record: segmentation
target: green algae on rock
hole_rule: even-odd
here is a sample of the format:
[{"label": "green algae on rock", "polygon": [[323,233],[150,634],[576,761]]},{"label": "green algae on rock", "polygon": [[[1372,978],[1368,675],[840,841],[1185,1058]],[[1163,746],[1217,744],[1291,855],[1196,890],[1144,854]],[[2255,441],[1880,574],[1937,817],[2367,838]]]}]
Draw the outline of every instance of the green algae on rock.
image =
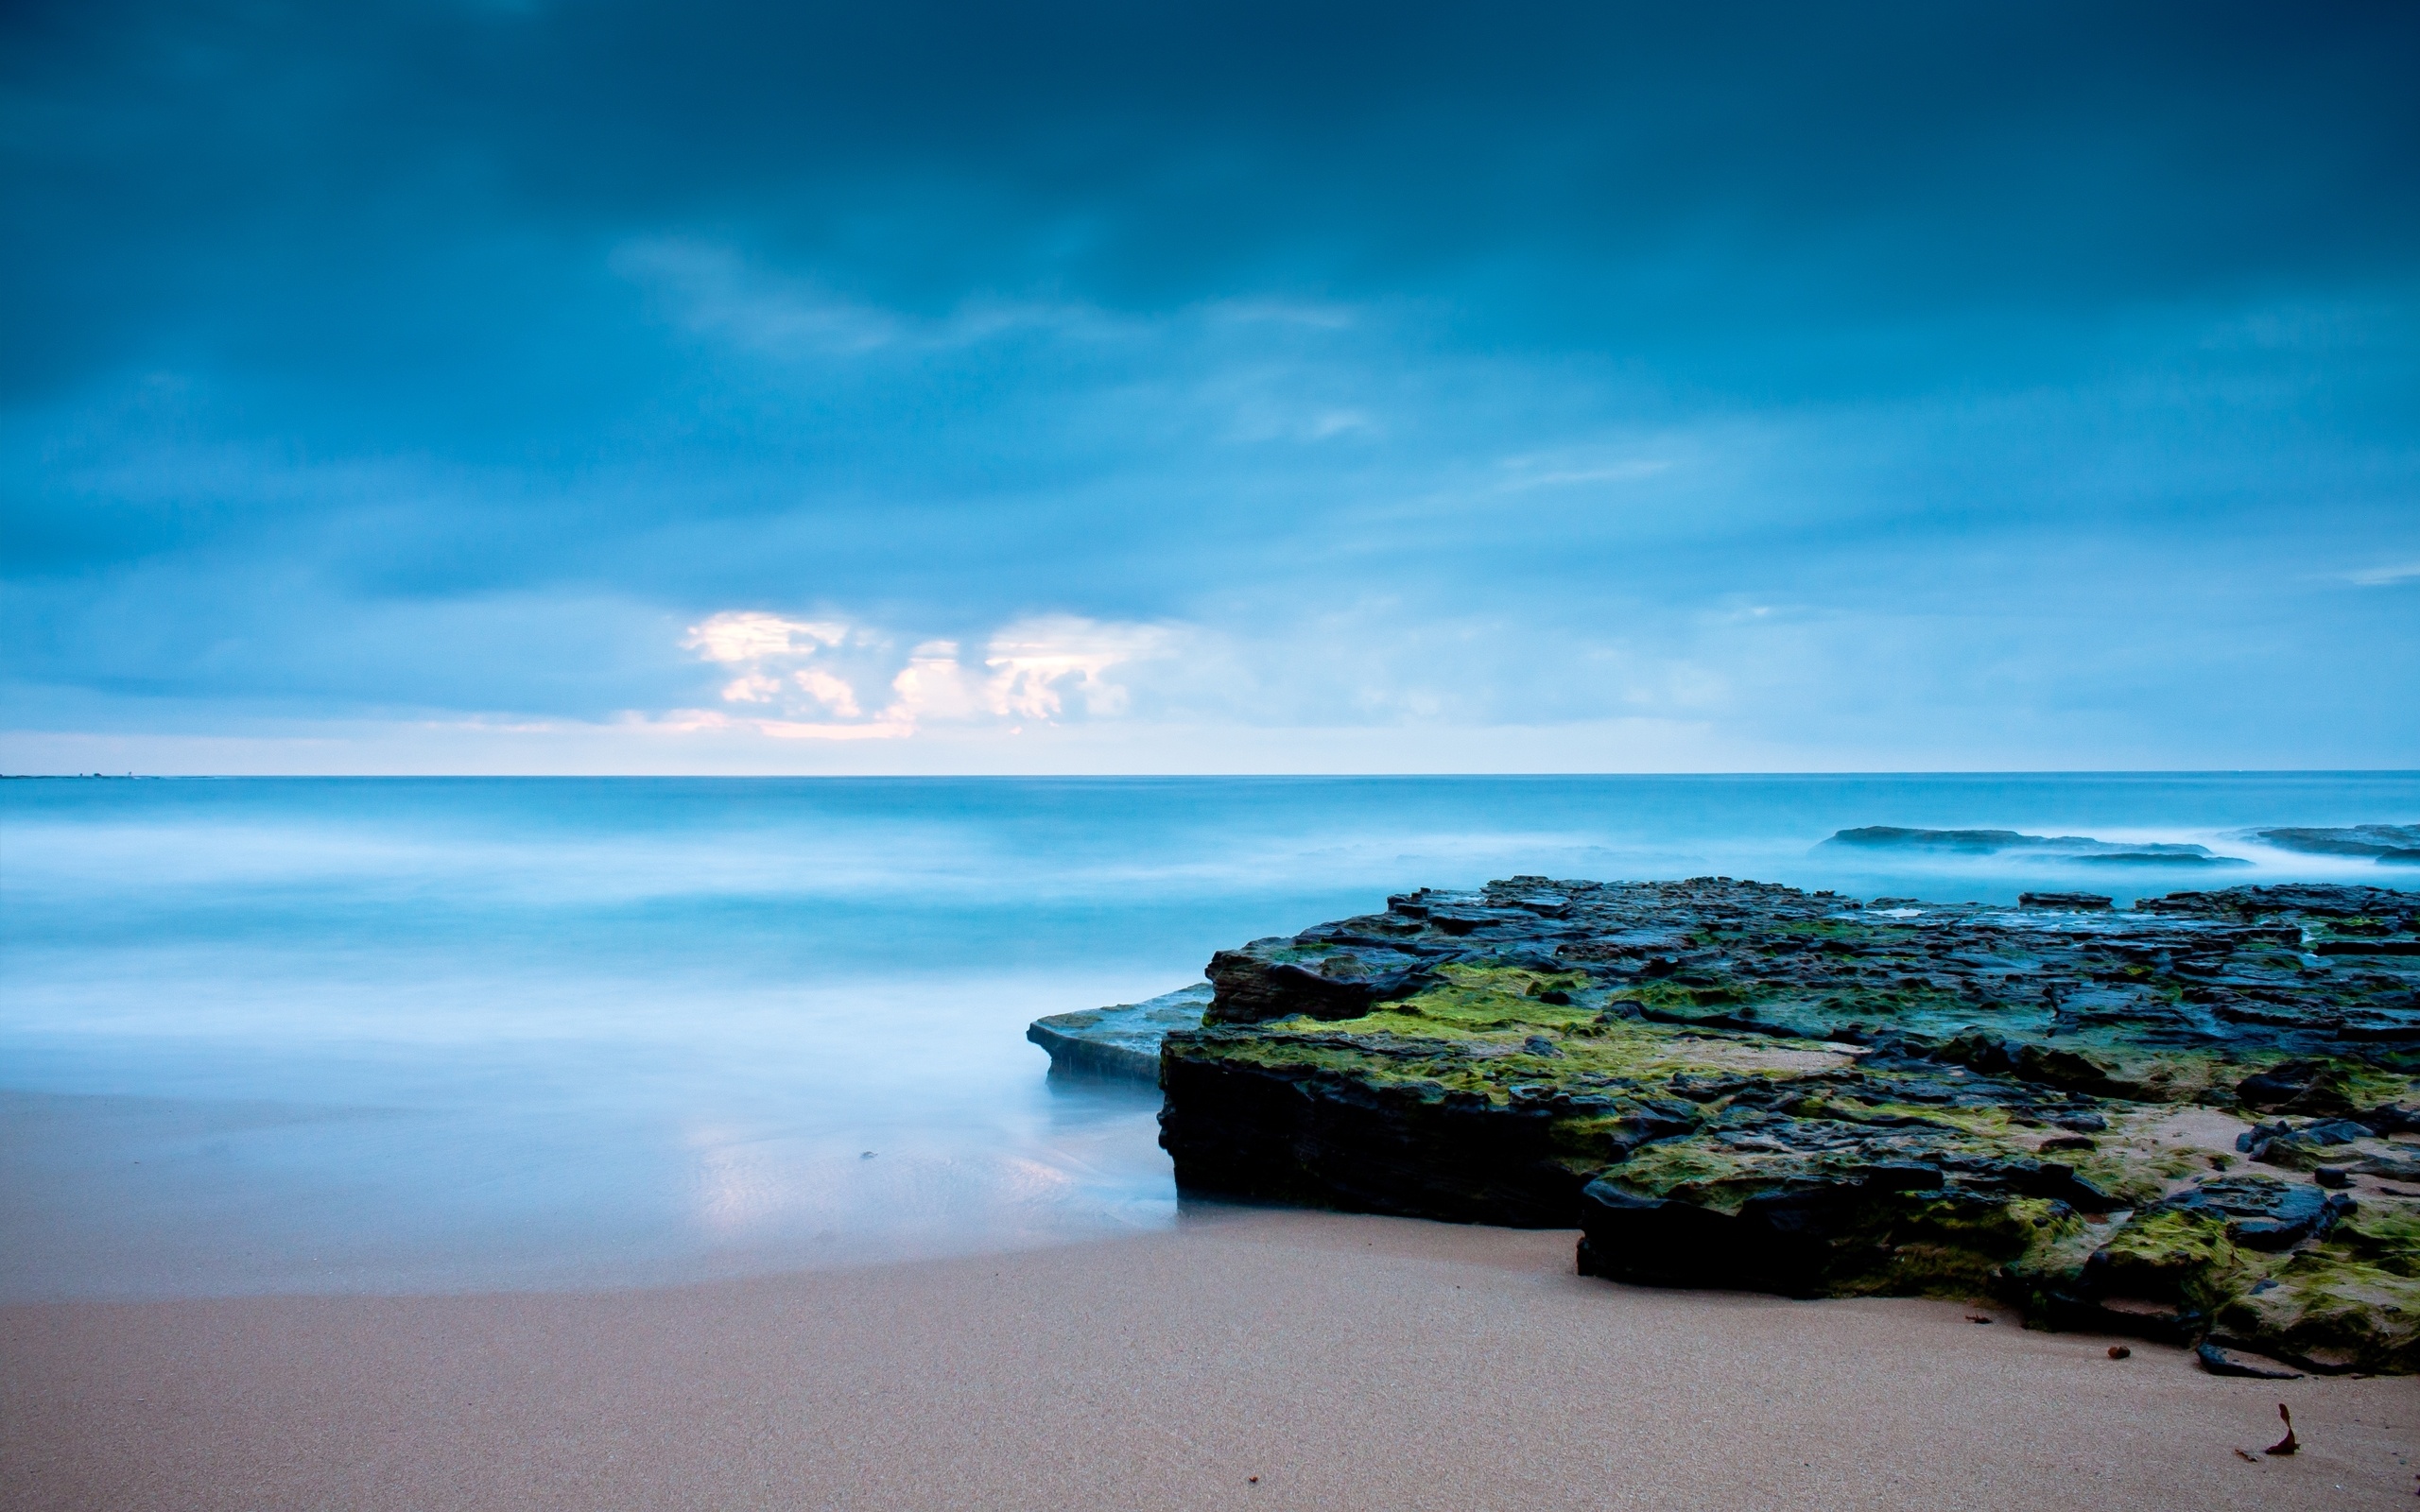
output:
[{"label": "green algae on rock", "polygon": [[1612,885],[1519,877],[1470,891],[1392,898],[1387,911],[1218,954],[1202,1026],[1165,1037],[1163,1137],[1184,1189],[1446,1219],[1582,1228],[1581,1269],[1618,1280],[1816,1295],[1997,1295],[2044,1323],[2248,1347],[2320,1369],[2420,1370],[2420,960],[2411,949],[2420,895],[2366,887],[2280,886],[2175,894],[2116,912],[2104,899],[2061,896],[2021,908],[1858,900],[1729,879]]}]

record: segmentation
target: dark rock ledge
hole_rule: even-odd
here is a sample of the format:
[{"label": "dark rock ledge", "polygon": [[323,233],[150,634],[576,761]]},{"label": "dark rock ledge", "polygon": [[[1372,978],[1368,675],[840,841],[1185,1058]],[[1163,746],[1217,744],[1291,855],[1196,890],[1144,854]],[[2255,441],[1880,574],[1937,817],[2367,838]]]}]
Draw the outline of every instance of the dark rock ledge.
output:
[{"label": "dark rock ledge", "polygon": [[1992,1295],[2040,1322],[2256,1350],[2311,1369],[2420,1370],[2420,894],[2351,886],[2246,887],[2174,894],[2115,912],[2100,897],[2040,895],[2020,908],[1857,900],[1728,879],[1611,885],[1519,876],[1472,892],[1419,891],[1374,914],[1218,954],[1202,1023],[1165,1034],[1163,1141],[1183,1189],[1441,1219],[1581,1228],[1580,1269],[1628,1282],[1748,1288],[1792,1295]]}]

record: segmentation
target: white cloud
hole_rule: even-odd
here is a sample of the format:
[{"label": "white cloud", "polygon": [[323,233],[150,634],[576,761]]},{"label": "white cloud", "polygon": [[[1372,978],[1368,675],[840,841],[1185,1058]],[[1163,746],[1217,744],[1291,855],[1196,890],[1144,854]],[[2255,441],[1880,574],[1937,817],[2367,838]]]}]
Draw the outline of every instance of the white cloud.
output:
[{"label": "white cloud", "polygon": [[690,628],[683,644],[711,661],[728,663],[752,662],[777,657],[810,654],[820,646],[838,645],[850,627],[840,623],[788,620],[769,613],[742,611],[719,613]]},{"label": "white cloud", "polygon": [[[811,658],[827,657],[850,643],[879,644],[880,637],[868,637],[842,621],[791,619],[762,611],[725,611],[691,627],[682,644],[707,662],[735,668],[739,673],[719,690],[724,703],[765,706],[765,714],[742,721],[768,734],[802,739],[811,732],[830,738],[873,738],[907,733],[883,722],[852,725],[835,721],[861,721],[864,713],[855,686],[841,672],[818,664],[797,665]],[[718,714],[701,728],[729,728],[735,722]],[[666,717],[681,718],[696,713],[686,710]]]},{"label": "white cloud", "polygon": [[784,739],[870,739],[908,737],[925,725],[1053,724],[1074,717],[1113,718],[1128,711],[1132,691],[1112,674],[1121,666],[1172,655],[1179,635],[1167,627],[1097,621],[1073,615],[1033,616],[1005,625],[985,643],[980,660],[968,659],[958,641],[935,640],[919,643],[889,681],[890,703],[869,716],[859,691],[879,675],[877,658],[892,638],[844,622],[794,620],[760,611],[727,611],[692,627],[682,644],[704,660],[739,670],[720,690],[725,703],[762,706],[761,712],[738,716],[706,711],[675,711],[657,722],[675,728],[721,730],[746,728]]},{"label": "white cloud", "polygon": [[2420,561],[2382,566],[2344,574],[2345,580],[2359,586],[2369,587],[2390,586],[2420,579]]},{"label": "white cloud", "polygon": [[843,718],[856,718],[861,713],[854,689],[838,678],[821,669],[812,668],[794,673],[792,680],[804,692],[835,715]]},{"label": "white cloud", "polygon": [[932,719],[952,722],[971,721],[990,711],[979,678],[971,675],[959,660],[959,648],[956,642],[935,641],[917,646],[908,663],[893,679],[894,710],[910,721]]},{"label": "white cloud", "polygon": [[1048,721],[1062,716],[1066,697],[1080,698],[1089,716],[1113,716],[1125,711],[1129,691],[1105,677],[1111,668],[1129,662],[1153,659],[1169,653],[1174,637],[1162,627],[1100,623],[1069,615],[1025,620],[1005,627],[991,641],[984,665],[992,671],[989,686],[994,713]]}]

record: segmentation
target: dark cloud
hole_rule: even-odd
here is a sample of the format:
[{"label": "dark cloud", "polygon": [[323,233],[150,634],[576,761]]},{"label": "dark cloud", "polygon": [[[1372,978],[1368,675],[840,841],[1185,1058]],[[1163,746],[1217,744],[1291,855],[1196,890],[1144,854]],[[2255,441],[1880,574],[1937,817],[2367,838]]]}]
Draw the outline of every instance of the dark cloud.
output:
[{"label": "dark cloud", "polygon": [[[1851,624],[1936,599],[1942,665],[2080,583],[2048,637],[2083,676],[2189,708],[2193,683],[2250,654],[2208,617],[2256,600],[2266,641],[2322,658],[2411,627],[2410,591],[2344,576],[2420,558],[2413,297],[2420,235],[2420,19],[2406,6],[1198,6],[447,4],[18,4],[6,10],[0,472],[20,690],[280,700],[298,708],[517,709],[586,717],[703,695],[667,626],[732,605],[834,610],[969,641],[1020,613],[1194,622],[1281,641],[1322,613],[1381,640],[1448,622],[1495,626],[1430,657],[1471,718],[1583,717],[1610,698],[1574,645],[1653,658],[1754,660],[1699,624],[1753,601]],[[1429,675],[1339,653],[1390,688]],[[553,601],[579,635],[532,630]]]},{"label": "dark cloud", "polygon": [[[2114,301],[2193,300],[2281,284],[2408,279],[2420,111],[2407,83],[2420,31],[2408,7],[2344,5],[2288,17],[2269,7],[1488,7],[767,5],[691,4],[20,7],[9,79],[28,278],[16,280],[19,383],[87,363],[155,356],[163,326],[263,361],[429,373],[477,349],[562,385],[593,365],[596,244],[647,227],[706,226],[883,303],[940,312],[973,291],[1057,293],[1121,307],[1164,308],[1236,289],[1449,298],[1471,339],[1627,347],[1751,386],[1790,338],[1880,324],[1922,370],[1958,360],[1920,331],[1947,317],[2084,318]],[[1868,351],[1867,377],[1886,375],[1893,352]]]}]

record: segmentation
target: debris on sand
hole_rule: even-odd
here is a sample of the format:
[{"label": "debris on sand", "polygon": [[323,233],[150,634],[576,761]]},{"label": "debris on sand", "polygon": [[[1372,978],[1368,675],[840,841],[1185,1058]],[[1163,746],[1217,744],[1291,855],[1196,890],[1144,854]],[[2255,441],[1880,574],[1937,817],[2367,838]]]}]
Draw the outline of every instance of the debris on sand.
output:
[{"label": "debris on sand", "polygon": [[2283,1456],[2296,1454],[2300,1449],[2288,1406],[2281,1402],[2278,1406],[2279,1416],[2287,1427],[2283,1438],[2264,1451],[2267,1455]]}]

